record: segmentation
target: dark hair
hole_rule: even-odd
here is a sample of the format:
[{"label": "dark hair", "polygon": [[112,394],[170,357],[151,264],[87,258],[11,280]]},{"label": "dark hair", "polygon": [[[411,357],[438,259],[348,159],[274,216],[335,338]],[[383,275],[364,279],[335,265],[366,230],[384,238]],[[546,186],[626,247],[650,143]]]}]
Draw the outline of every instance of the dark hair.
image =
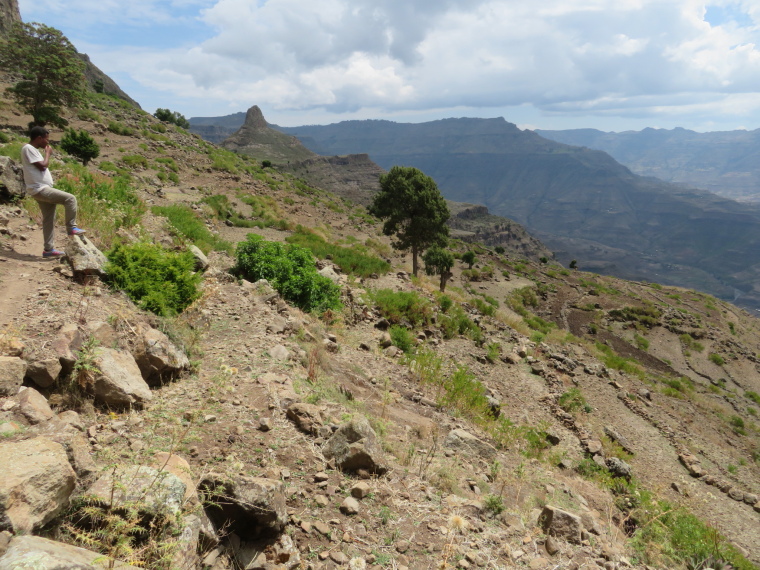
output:
[{"label": "dark hair", "polygon": [[48,130],[41,126],[34,126],[29,130],[30,141],[32,141],[39,137],[43,137],[49,134]]}]

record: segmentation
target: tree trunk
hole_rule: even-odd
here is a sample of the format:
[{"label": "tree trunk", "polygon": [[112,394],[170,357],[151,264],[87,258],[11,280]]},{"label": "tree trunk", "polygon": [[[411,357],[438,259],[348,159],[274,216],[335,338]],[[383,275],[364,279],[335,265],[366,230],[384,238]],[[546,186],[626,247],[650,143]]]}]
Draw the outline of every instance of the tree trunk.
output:
[{"label": "tree trunk", "polygon": [[418,247],[415,245],[412,246],[413,266],[413,273],[414,277],[418,277]]},{"label": "tree trunk", "polygon": [[440,292],[444,292],[447,281],[452,277],[453,273],[449,271],[444,271],[441,273],[440,288]]}]

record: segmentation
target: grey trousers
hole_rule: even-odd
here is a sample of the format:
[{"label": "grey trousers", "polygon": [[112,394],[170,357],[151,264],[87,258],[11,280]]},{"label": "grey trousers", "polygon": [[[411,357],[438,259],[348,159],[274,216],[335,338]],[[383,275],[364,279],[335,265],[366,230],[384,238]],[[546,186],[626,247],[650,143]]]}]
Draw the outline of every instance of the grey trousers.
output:
[{"label": "grey trousers", "polygon": [[50,251],[54,249],[54,237],[55,215],[56,206],[61,203],[64,207],[65,213],[65,221],[67,232],[76,226],[77,205],[77,201],[75,196],[69,193],[45,185],[40,191],[32,196],[38,202],[42,215],[44,247],[44,251]]}]

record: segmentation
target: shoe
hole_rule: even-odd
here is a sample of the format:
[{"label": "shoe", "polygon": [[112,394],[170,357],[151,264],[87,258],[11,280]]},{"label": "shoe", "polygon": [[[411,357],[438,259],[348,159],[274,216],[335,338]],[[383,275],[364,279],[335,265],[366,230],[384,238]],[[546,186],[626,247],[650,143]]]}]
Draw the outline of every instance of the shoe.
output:
[{"label": "shoe", "polygon": [[81,235],[86,233],[86,231],[77,227],[72,227],[68,232],[68,234],[72,236]]},{"label": "shoe", "polygon": [[43,251],[42,257],[46,258],[57,258],[66,256],[65,252],[60,251],[55,249],[48,251]]}]

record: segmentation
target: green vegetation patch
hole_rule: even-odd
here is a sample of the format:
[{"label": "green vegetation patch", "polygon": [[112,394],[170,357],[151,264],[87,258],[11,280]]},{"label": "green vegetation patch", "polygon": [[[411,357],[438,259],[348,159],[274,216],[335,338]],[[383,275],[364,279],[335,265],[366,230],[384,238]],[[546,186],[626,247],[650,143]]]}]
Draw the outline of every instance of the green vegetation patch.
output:
[{"label": "green vegetation patch", "polygon": [[191,208],[185,205],[172,205],[168,206],[155,206],[151,209],[154,214],[166,217],[171,225],[173,233],[182,241],[188,241],[195,244],[207,254],[210,250],[225,251],[231,251],[232,245],[228,242],[211,233],[202,221]]},{"label": "green vegetation patch", "polygon": [[56,187],[61,190],[76,195],[78,204],[78,221],[84,227],[96,231],[102,243],[107,247],[112,244],[120,227],[131,228],[138,224],[146,210],[145,205],[139,197],[128,177],[118,176],[114,178],[91,172],[81,165],[70,164],[66,171],[56,182]]},{"label": "green vegetation patch", "polygon": [[613,309],[608,312],[609,318],[616,321],[625,322],[631,322],[636,323],[648,328],[651,328],[660,324],[661,311],[653,306],[640,307],[628,306],[621,309]]},{"label": "green vegetation patch", "polygon": [[432,313],[432,305],[430,301],[418,293],[403,291],[394,291],[390,289],[381,289],[369,294],[372,301],[383,316],[392,324],[400,324],[405,322],[414,327],[427,325],[431,321]]},{"label": "green vegetation patch", "polygon": [[345,247],[327,242],[324,238],[299,225],[294,234],[286,238],[287,242],[307,248],[317,257],[323,259],[329,258],[345,272],[362,277],[368,277],[373,274],[386,274],[390,268],[390,264],[371,253],[367,246],[356,243],[349,247]]},{"label": "green vegetation patch", "polygon": [[255,234],[249,234],[245,241],[239,243],[236,252],[237,263],[232,271],[251,282],[266,279],[281,294],[283,298],[304,310],[322,312],[329,309],[334,310],[340,308],[340,288],[330,280],[317,272],[314,258],[310,251],[297,245],[266,241],[263,237]]},{"label": "green vegetation patch", "polygon": [[194,257],[188,252],[175,252],[166,250],[157,245],[148,243],[139,243],[131,245],[117,245],[106,253],[109,261],[106,269],[108,282],[114,287],[124,291],[140,307],[162,316],[172,316],[181,312],[200,296],[199,285],[202,278],[200,274],[194,272]]}]

